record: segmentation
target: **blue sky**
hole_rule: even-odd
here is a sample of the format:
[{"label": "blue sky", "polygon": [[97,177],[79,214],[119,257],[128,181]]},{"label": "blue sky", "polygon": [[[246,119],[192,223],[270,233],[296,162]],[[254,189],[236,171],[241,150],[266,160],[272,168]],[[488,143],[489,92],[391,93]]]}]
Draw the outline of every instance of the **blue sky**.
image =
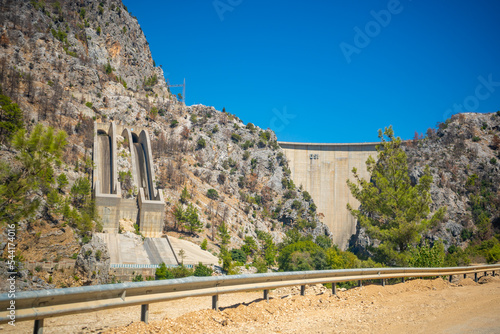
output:
[{"label": "blue sky", "polygon": [[492,112],[500,110],[500,1],[434,1],[412,0],[363,2],[351,0],[272,1],[252,0],[180,0],[145,1],[125,0],[124,4],[138,20],[149,42],[155,62],[162,65],[166,77],[172,85],[186,80],[187,105],[202,103],[235,114],[246,123],[251,122],[263,128],[273,128],[280,141],[313,142],[363,142],[378,141],[377,130],[392,124],[398,136],[410,140],[416,131],[422,133],[458,111]]}]

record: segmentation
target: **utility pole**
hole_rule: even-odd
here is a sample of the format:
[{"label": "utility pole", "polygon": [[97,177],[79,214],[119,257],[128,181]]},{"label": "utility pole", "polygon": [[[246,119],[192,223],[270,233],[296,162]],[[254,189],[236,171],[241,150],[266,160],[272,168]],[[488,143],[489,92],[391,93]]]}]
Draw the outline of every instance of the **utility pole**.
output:
[{"label": "utility pole", "polygon": [[186,97],[185,93],[186,89],[186,82],[185,77],[183,83],[184,84],[180,84],[170,85],[167,79],[167,87],[183,87],[182,96],[182,102],[186,103]]}]

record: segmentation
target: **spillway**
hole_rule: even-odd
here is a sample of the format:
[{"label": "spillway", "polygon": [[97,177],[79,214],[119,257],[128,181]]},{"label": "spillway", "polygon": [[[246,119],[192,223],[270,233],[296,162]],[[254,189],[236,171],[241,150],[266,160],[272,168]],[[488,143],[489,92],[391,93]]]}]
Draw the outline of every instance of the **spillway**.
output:
[{"label": "spillway", "polygon": [[147,200],[152,198],[149,185],[149,177],[146,162],[144,150],[141,143],[134,143],[135,154],[136,158],[136,163],[138,174],[139,187],[144,189],[145,196]]},{"label": "spillway", "polygon": [[102,134],[98,136],[98,140],[100,159],[101,162],[98,167],[99,168],[100,182],[101,188],[100,190],[102,194],[111,194],[112,187],[111,184],[112,179],[111,174],[112,176],[111,168],[112,170],[111,161],[111,156],[110,149],[111,143],[109,135],[102,135]]}]

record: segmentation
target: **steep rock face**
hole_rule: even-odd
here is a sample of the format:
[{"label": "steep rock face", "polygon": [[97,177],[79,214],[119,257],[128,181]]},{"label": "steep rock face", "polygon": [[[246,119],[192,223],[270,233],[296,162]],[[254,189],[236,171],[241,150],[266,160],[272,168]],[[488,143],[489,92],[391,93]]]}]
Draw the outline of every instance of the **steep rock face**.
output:
[{"label": "steep rock face", "polygon": [[[412,182],[416,183],[423,173],[425,165],[430,165],[433,178],[430,192],[432,197],[431,212],[440,207],[447,207],[446,218],[424,236],[431,240],[443,240],[446,249],[452,245],[465,248],[472,239],[487,240],[500,232],[500,138],[500,113],[482,114],[466,113],[455,115],[444,123],[439,124],[437,130],[429,129],[425,138],[415,139],[406,143],[405,148],[408,158],[409,171]],[[349,243],[354,252],[366,254],[366,250],[369,245],[376,245],[376,240],[371,240],[358,225],[356,234]]]},{"label": "steep rock face", "polygon": [[[98,122],[114,121],[120,124],[147,130],[153,145],[154,167],[158,182],[167,199],[166,232],[170,232],[176,224],[171,210],[178,202],[182,188],[187,187],[192,195],[189,202],[197,208],[204,228],[197,236],[190,236],[181,228],[174,229],[198,244],[205,238],[212,240],[209,246],[213,251],[218,251],[217,226],[223,221],[228,223],[231,234],[231,247],[241,245],[245,236],[257,237],[257,230],[269,231],[277,243],[283,239],[285,230],[296,226],[306,233],[329,235],[329,231],[317,220],[312,199],[305,199],[303,192],[292,185],[282,152],[276,142],[275,133],[257,128],[250,130],[233,115],[204,106],[187,107],[172,95],[165,81],[162,68],[155,66],[147,41],[137,21],[119,0],[84,0],[70,1],[2,0],[0,4],[0,82],[3,92],[22,108],[28,133],[37,122],[67,131],[68,140],[63,165],[55,169],[56,175],[65,172],[69,183],[61,195],[71,203],[70,190],[78,178],[91,178],[91,165],[94,119]],[[38,226],[48,223],[50,228],[70,236],[66,248],[57,247],[46,255],[46,260],[67,259],[79,253],[76,271],[59,273],[68,277],[58,287],[105,282],[107,278],[93,273],[105,269],[95,261],[95,251],[86,246],[79,250],[91,236],[91,231],[82,232],[61,214],[47,209],[45,200],[36,215],[20,223],[19,237],[23,240],[30,240],[40,232]],[[7,146],[2,146],[0,158],[11,165],[15,152]],[[58,235],[41,233],[44,244],[57,243]],[[208,189],[217,189],[219,196],[216,200],[206,197]],[[125,171],[129,163],[124,154],[119,170]],[[20,250],[30,257],[36,247]],[[200,138],[206,139],[206,148],[197,147]],[[242,147],[247,141],[252,142],[254,147]],[[246,151],[251,155],[246,159],[242,158]],[[73,280],[73,275],[79,276],[80,280]],[[92,231],[99,225],[94,222]]]},{"label": "steep rock face", "polygon": [[75,267],[76,274],[82,281],[82,285],[92,285],[109,283],[110,258],[107,246],[100,238],[94,236],[91,241],[92,242],[86,244],[81,248],[76,260]]},{"label": "steep rock face", "polygon": [[447,207],[447,214],[444,222],[431,231],[428,236],[435,240],[439,238],[444,240],[446,246],[453,245],[465,246],[472,235],[476,236],[480,239],[487,239],[500,231],[499,219],[500,215],[500,147],[494,145],[494,137],[500,135],[500,117],[499,113],[485,114],[464,113],[454,116],[444,123],[439,124],[438,132],[428,131],[427,138],[413,142],[407,146],[408,159],[411,170],[410,175],[415,177],[421,174],[425,165],[429,164],[433,177],[431,192],[433,203],[430,210],[443,206]]},{"label": "steep rock face", "polygon": [[[164,187],[165,198],[170,199],[167,205],[172,207],[180,195],[181,185],[185,184],[191,194],[191,202],[202,214],[201,219],[205,226],[209,226],[208,238],[214,239],[215,233],[214,229],[221,221],[225,221],[233,233],[231,241],[234,246],[241,245],[245,236],[257,237],[256,230],[262,230],[272,234],[276,242],[282,241],[286,229],[297,227],[307,233],[330,235],[329,230],[317,219],[312,199],[305,197],[302,189],[296,189],[291,181],[286,159],[281,148],[277,145],[276,136],[271,130],[264,130],[252,124],[243,124],[236,116],[204,106],[199,105],[186,108],[185,114],[170,113],[167,117],[171,125],[169,130],[165,129],[164,125],[156,123],[161,127],[159,138],[153,142],[153,148],[158,162],[159,184]],[[210,189],[214,189],[218,196],[211,198],[207,196]]]}]

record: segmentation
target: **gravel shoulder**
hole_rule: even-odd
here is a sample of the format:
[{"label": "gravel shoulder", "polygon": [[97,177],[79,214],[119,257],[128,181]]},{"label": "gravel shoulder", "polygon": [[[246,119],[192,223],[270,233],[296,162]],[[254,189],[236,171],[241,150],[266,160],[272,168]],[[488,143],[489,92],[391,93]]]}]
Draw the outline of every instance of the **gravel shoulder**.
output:
[{"label": "gravel shoulder", "polygon": [[[221,310],[217,312],[210,309],[211,297],[200,297],[150,305],[150,325],[139,322],[139,306],[45,320],[44,333],[104,333],[108,334],[143,333],[413,333],[468,333],[472,332],[487,333],[500,333],[500,278],[488,276],[480,279],[481,284],[476,283],[470,278],[448,282],[439,278],[431,280],[414,280],[386,286],[370,285],[339,292],[337,296],[333,296],[330,291],[320,285],[308,287],[306,296],[300,296],[298,287],[272,290],[269,304],[262,300],[262,293],[258,292],[220,295]],[[24,322],[17,325],[15,331],[4,324],[2,332],[32,332],[32,322]]]}]

